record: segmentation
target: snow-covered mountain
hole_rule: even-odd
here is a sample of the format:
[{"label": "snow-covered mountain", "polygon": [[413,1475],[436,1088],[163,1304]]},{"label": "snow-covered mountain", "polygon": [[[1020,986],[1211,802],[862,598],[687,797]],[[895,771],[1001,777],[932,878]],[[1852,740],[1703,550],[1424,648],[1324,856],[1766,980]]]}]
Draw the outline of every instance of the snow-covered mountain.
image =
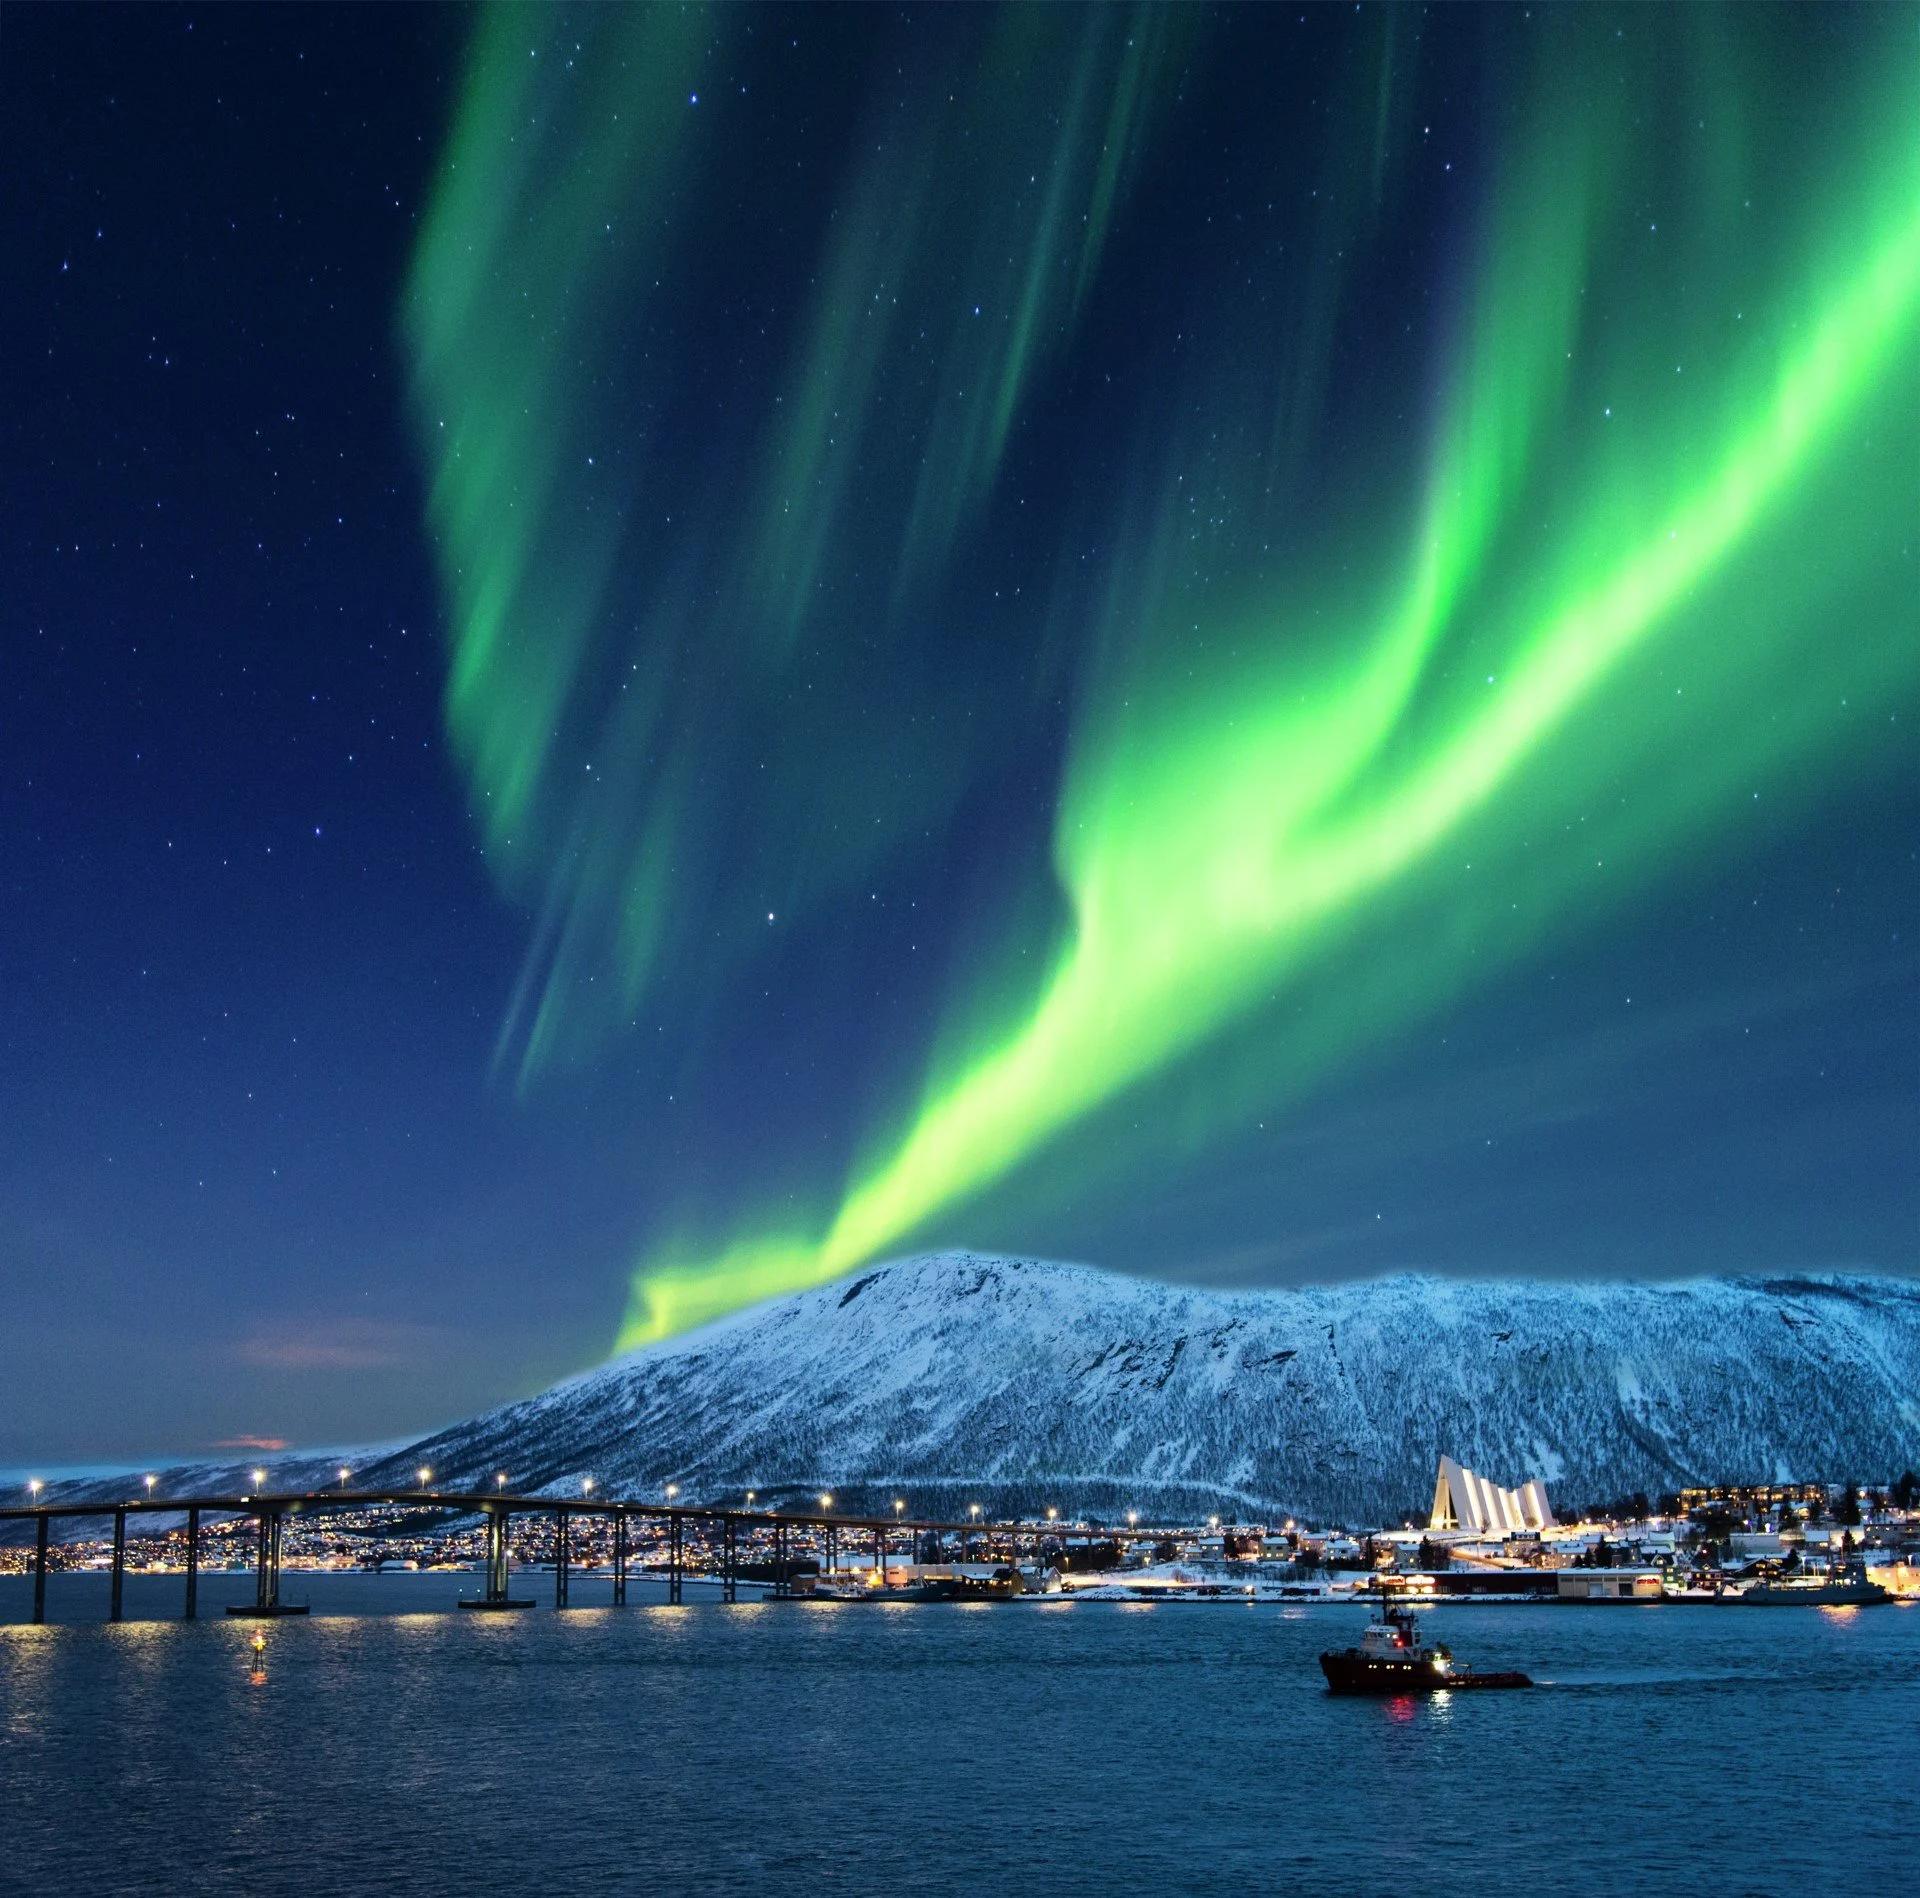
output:
[{"label": "snow-covered mountain", "polygon": [[516,1489],[573,1493],[587,1473],[601,1490],[657,1499],[671,1482],[686,1500],[800,1500],[831,1489],[838,1507],[884,1509],[898,1496],[917,1514],[1044,1510],[1377,1522],[1424,1510],[1443,1451],[1507,1485],[1538,1475],[1564,1500],[1587,1501],[1711,1480],[1886,1480],[1920,1464],[1920,1282],[1862,1277],[1606,1284],[1480,1283],[1412,1276],[1324,1289],[1212,1293],[1032,1260],[945,1253],[897,1263],[722,1320],[435,1435],[362,1472],[368,1480],[429,1463],[446,1487],[508,1471]]}]

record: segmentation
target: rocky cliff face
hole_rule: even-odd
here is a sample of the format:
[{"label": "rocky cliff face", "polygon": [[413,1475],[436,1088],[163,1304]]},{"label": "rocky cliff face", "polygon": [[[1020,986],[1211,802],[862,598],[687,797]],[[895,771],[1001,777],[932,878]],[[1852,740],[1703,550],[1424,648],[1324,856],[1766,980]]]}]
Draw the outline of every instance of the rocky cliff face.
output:
[{"label": "rocky cliff face", "polygon": [[1314,1290],[1211,1293],[1030,1260],[946,1253],[900,1262],[718,1322],[426,1439],[363,1472],[396,1480],[423,1462],[447,1488],[509,1472],[516,1488],[574,1493],[587,1473],[601,1490],[657,1499],[671,1482],[687,1500],[793,1501],[831,1489],[839,1507],[884,1509],[899,1496],[914,1514],[1039,1511],[1383,1522],[1425,1509],[1442,1451],[1506,1485],[1541,1475],[1553,1495],[1584,1501],[1708,1480],[1887,1479],[1920,1463],[1920,1284],[1896,1279],[1705,1280],[1657,1284],[1551,1284],[1403,1278]]}]

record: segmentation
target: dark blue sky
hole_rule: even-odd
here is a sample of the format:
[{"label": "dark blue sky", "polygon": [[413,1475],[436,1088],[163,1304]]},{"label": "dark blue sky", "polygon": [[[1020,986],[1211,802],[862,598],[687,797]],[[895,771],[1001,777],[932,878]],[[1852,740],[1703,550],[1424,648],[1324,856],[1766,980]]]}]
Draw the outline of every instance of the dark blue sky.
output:
[{"label": "dark blue sky", "polygon": [[[400,304],[461,87],[468,15],[389,9],[10,9],[0,20],[0,136],[5,152],[0,574],[0,1467],[397,1436],[534,1388],[605,1354],[638,1260],[691,1205],[721,1230],[792,1194],[814,1208],[907,1110],[968,963],[1058,941],[1047,842],[1070,739],[1074,636],[946,621],[910,677],[1003,730],[966,754],[847,904],[780,947],[668,968],[659,1013],[588,1023],[582,1051],[525,1087],[495,1057],[547,885],[492,874],[444,714],[451,626],[432,545]],[[1710,826],[1630,896],[1560,920],[1510,963],[1368,1036],[1262,1109],[1247,1042],[1197,1044],[918,1234],[1221,1282],[1282,1282],[1402,1268],[1556,1274],[1916,1266],[1915,792],[1910,757],[1853,770],[1829,746],[1785,761],[1799,781],[1778,823]],[[1047,499],[1083,484],[1090,441],[1120,487],[1122,425],[1086,397],[1096,376],[1176,374],[1130,353],[1143,307],[1179,318],[1174,287],[1203,281],[1212,310],[1250,270],[1180,246],[1300,185],[1296,251],[1354,241],[1307,208],[1322,122],[1378,59],[1377,18],[1326,11],[1283,42],[1278,15],[1207,15],[1215,45],[1180,68],[1163,156],[1145,163],[1106,266],[1009,459],[992,557],[1030,580],[1085,521]],[[1445,161],[1364,239],[1388,249],[1335,317],[1323,418],[1369,416],[1370,376],[1423,382],[1400,317],[1442,286],[1465,227]],[[812,60],[759,125],[755,164],[797,149],[894,57],[909,15],[797,16]],[[1469,171],[1493,146],[1482,15],[1452,15],[1417,60],[1418,15],[1400,14],[1394,59]],[[821,266],[807,248],[726,251],[740,179],[724,170],[706,198],[717,297],[735,315],[761,275],[773,335]],[[718,777],[766,740],[744,686],[695,732]],[[1367,458],[1330,444],[1301,489],[1383,480],[1404,447],[1383,414]],[[1339,964],[1306,972],[1275,1012],[1355,1009]],[[830,165],[778,212],[789,236],[845,189]],[[1852,72],[1868,42],[1799,18],[1817,54]],[[1878,687],[1888,721],[1913,711],[1910,669]],[[743,855],[732,835],[712,845],[715,903]],[[1883,427],[1914,441],[1911,387],[1889,397]],[[864,692],[860,655],[818,677]],[[1779,80],[1783,43],[1745,49]],[[1264,146],[1267,100],[1292,128]]]}]

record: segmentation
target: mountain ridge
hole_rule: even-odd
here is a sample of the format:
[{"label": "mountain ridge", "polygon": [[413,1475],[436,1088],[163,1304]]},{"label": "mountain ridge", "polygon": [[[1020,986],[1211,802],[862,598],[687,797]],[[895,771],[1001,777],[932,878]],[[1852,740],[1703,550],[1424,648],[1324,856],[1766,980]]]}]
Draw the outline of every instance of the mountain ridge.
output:
[{"label": "mountain ridge", "polygon": [[[521,1494],[578,1495],[588,1475],[602,1494],[691,1503],[812,1507],[823,1490],[849,1511],[1008,1515],[1203,1517],[1378,1524],[1422,1517],[1442,1452],[1507,1486],[1538,1476],[1563,1505],[1722,1481],[1887,1481],[1920,1464],[1920,1281],[1860,1274],[1566,1283],[1403,1276],[1324,1287],[1226,1292],[1157,1283],[1087,1267],[970,1251],[905,1258],[717,1320],[405,1445],[351,1457],[357,1486],[412,1486],[417,1467],[432,1467],[437,1489],[490,1488],[501,1471]],[[276,1490],[327,1486],[335,1460],[291,1454],[267,1460]],[[224,1489],[223,1465],[167,1471],[165,1488],[181,1496]],[[49,1488],[49,1499],[125,1495],[125,1482],[103,1479]]]},{"label": "mountain ridge", "polygon": [[850,1507],[949,1509],[1256,1516],[1381,1522],[1423,1507],[1442,1451],[1508,1484],[1538,1475],[1577,1502],[1720,1480],[1887,1480],[1920,1462],[1920,1284],[1856,1274],[1567,1284],[1406,1276],[1321,1288],[1216,1292],[1029,1259],[952,1251],[889,1263],[639,1350],[411,1446],[392,1465],[427,1462],[450,1481],[509,1471],[515,1481],[563,1491],[587,1475],[626,1494],[798,1501],[826,1489]]}]

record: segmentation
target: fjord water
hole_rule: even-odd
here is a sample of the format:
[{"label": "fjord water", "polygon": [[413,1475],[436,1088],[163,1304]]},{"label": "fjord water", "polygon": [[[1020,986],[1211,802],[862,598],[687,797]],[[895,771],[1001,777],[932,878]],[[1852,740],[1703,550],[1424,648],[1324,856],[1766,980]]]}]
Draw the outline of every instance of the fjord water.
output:
[{"label": "fjord water", "polygon": [[[316,1614],[267,1626],[265,1666],[252,1664],[253,1622],[103,1621],[104,1578],[54,1577],[52,1625],[25,1626],[26,1585],[10,1577],[0,1594],[0,1889],[108,1893],[611,1893],[651,1889],[1194,1892],[1294,1884],[1378,1893],[1468,1876],[1479,1895],[1638,1887],[1710,1871],[1717,1898],[1897,1872],[1920,1825],[1920,1606],[1839,1613],[1723,1607],[1447,1607],[1435,1624],[1463,1661],[1529,1670],[1538,1689],[1393,1704],[1328,1698],[1315,1656],[1357,1638],[1364,1612],[1350,1607],[1078,1604],[637,1606],[480,1617],[444,1612],[465,1577],[287,1578]],[[129,1614],[177,1612],[177,1584],[129,1578]],[[212,1577],[212,1600],[239,1593],[241,1577]]]}]

